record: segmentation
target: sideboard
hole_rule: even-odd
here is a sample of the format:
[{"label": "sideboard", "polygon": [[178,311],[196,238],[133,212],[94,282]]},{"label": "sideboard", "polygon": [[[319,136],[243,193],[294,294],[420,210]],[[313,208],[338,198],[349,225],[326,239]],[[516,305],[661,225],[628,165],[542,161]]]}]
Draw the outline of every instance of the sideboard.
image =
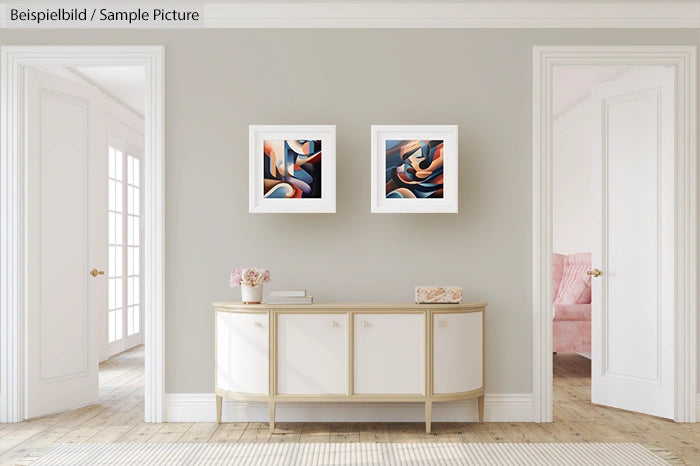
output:
[{"label": "sideboard", "polygon": [[483,422],[484,404],[484,314],[487,303],[437,304],[342,303],[301,305],[260,305],[216,302],[215,307],[215,383],[217,422],[221,423],[222,397],[236,400],[268,402],[269,407],[270,429],[274,430],[276,402],[425,402],[426,432],[431,432],[432,402],[478,398],[479,421]]}]

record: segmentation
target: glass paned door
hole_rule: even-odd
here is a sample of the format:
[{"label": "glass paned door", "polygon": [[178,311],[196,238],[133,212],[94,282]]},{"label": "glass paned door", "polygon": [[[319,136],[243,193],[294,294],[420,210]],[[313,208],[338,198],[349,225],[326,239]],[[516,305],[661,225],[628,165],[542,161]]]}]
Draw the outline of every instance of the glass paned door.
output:
[{"label": "glass paned door", "polygon": [[122,351],[141,342],[140,336],[141,330],[142,254],[141,241],[142,233],[141,174],[139,153],[127,145],[115,141],[109,148],[109,176],[108,180],[109,198],[108,218],[109,238],[109,292],[107,313],[108,339],[111,354]]}]

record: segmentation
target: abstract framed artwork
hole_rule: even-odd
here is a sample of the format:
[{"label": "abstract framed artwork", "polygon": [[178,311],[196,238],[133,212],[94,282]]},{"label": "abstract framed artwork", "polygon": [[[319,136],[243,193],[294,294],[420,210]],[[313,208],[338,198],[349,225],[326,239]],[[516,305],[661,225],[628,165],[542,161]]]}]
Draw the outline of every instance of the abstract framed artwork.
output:
[{"label": "abstract framed artwork", "polygon": [[372,125],[371,130],[371,184],[371,213],[458,213],[458,125]]},{"label": "abstract framed artwork", "polygon": [[335,213],[335,125],[250,125],[249,133],[249,213]]}]

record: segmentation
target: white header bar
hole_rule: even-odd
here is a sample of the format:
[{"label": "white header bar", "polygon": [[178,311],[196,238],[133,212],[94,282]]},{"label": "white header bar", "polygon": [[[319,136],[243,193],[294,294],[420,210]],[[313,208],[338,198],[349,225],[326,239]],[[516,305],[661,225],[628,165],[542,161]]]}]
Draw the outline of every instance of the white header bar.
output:
[{"label": "white header bar", "polygon": [[224,3],[189,2],[140,4],[135,2],[82,3],[76,0],[71,4],[29,2],[0,4],[0,27],[15,28],[215,28],[700,28],[700,0],[639,1],[619,0],[569,0],[511,1],[395,2],[360,1],[290,2],[251,1]]}]

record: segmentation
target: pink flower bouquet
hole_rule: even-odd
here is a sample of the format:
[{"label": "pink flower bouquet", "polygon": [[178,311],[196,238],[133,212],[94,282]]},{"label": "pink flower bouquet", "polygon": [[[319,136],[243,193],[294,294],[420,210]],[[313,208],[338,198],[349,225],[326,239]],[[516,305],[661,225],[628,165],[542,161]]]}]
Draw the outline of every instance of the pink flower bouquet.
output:
[{"label": "pink flower bouquet", "polygon": [[256,287],[262,284],[270,282],[270,271],[266,269],[256,268],[244,268],[238,267],[232,271],[230,278],[230,286],[233,287],[241,285],[252,287]]}]

